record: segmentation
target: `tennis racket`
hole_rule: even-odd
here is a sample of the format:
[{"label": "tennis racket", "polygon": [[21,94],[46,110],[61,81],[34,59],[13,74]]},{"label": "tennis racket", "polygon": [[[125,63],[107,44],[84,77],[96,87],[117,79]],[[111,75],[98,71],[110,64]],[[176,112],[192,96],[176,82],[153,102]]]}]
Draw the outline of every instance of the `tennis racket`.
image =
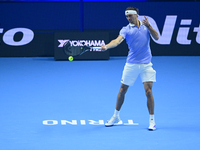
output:
[{"label": "tennis racket", "polygon": [[99,49],[102,47],[96,47],[82,46],[71,46],[70,42],[69,41],[65,43],[64,42],[63,48],[64,52],[66,55],[76,57],[74,56],[79,56],[88,51],[100,51]]}]

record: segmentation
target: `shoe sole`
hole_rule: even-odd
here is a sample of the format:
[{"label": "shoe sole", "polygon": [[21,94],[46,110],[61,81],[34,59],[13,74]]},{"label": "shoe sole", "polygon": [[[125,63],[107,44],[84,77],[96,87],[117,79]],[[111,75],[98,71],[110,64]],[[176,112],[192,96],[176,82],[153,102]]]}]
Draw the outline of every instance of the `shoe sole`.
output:
[{"label": "shoe sole", "polygon": [[115,125],[113,125],[105,125],[105,127],[111,127]]},{"label": "shoe sole", "polygon": [[115,123],[111,125],[107,125],[105,124],[106,127],[111,127],[115,125],[121,125],[122,123],[121,119],[118,123]]},{"label": "shoe sole", "polygon": [[148,128],[149,131],[155,131],[156,129],[155,127],[154,129]]}]

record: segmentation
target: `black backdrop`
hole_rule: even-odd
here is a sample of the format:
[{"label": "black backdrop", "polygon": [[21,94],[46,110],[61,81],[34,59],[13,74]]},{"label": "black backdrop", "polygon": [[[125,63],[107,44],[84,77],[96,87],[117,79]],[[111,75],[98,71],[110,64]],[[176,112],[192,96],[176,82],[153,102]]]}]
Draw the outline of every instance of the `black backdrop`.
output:
[{"label": "black backdrop", "polygon": [[[170,43],[164,42],[164,44],[157,43],[151,39],[152,54],[155,56],[172,56],[176,55],[185,56],[195,56],[200,55],[200,2],[83,2],[83,10],[81,11],[79,2],[70,2],[28,3],[2,3],[1,1],[0,6],[1,13],[0,18],[0,56],[54,56],[54,34],[58,32],[79,32],[83,29],[83,32],[109,32],[109,41],[117,37],[120,29],[128,23],[124,15],[124,10],[129,6],[134,6],[140,8],[140,17],[147,15],[152,18],[154,22],[153,25],[157,27],[159,31],[161,40],[164,40],[170,37]],[[125,40],[120,46],[110,51],[110,56],[124,56],[128,54],[128,50]],[[34,36],[31,41],[27,41],[32,34],[20,30],[24,28],[33,32]],[[166,22],[167,18],[170,18],[171,16],[176,18],[175,22],[169,20]],[[164,31],[168,33],[172,35],[163,34]],[[168,29],[168,27],[173,27],[172,29]],[[25,43],[22,46],[22,41]]]}]

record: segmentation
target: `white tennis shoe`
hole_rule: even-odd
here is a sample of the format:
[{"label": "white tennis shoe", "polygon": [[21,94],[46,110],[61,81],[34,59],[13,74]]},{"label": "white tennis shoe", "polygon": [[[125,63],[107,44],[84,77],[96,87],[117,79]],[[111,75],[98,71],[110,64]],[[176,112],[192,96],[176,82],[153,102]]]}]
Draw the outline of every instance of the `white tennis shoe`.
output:
[{"label": "white tennis shoe", "polygon": [[157,130],[156,129],[156,125],[154,120],[150,120],[149,122],[149,126],[148,130],[151,131]]},{"label": "white tennis shoe", "polygon": [[109,121],[108,120],[106,124],[105,122],[105,126],[108,127],[110,127],[114,125],[117,125],[122,124],[122,121],[121,121],[119,116],[115,116],[113,115]]}]

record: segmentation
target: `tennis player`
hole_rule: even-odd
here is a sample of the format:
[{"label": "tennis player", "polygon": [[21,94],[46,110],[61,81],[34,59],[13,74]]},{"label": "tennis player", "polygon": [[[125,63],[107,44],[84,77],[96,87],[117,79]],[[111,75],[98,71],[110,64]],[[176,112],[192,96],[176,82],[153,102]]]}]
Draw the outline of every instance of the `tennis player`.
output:
[{"label": "tennis player", "polygon": [[158,33],[153,29],[148,20],[148,16],[147,18],[146,15],[142,21],[138,20],[139,9],[134,7],[128,7],[125,11],[125,15],[129,23],[129,24],[121,29],[118,37],[107,44],[102,46],[100,50],[105,50],[113,48],[117,46],[125,39],[128,45],[129,51],[126,62],[123,72],[121,82],[121,86],[117,98],[116,106],[114,114],[111,118],[105,125],[107,127],[115,125],[121,122],[119,115],[120,110],[124,101],[125,95],[129,87],[132,86],[139,75],[144,85],[144,88],[147,99],[147,105],[150,116],[148,129],[152,131],[156,130],[156,126],[154,116],[154,100],[153,96],[152,91],[153,82],[156,82],[156,71],[152,67],[153,64],[151,62],[152,56],[150,46],[150,34],[155,40],[159,39]]}]

